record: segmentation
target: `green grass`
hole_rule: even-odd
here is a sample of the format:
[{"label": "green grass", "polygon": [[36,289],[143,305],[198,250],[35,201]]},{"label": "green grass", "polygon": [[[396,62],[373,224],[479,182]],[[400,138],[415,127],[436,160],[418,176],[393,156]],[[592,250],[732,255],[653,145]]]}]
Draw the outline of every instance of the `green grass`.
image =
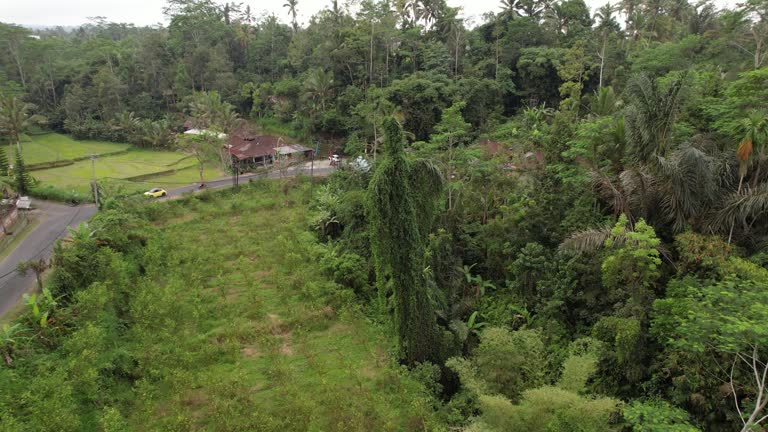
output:
[{"label": "green grass", "polygon": [[[198,178],[195,168],[189,169],[197,163],[194,159],[190,159],[181,153],[140,149],[132,149],[128,153],[100,158],[95,161],[97,179],[101,181],[116,182],[126,185],[126,188],[145,189],[146,185],[174,187],[195,182]],[[31,172],[31,176],[45,184],[49,184],[65,190],[74,190],[80,193],[90,194],[90,184],[93,174],[90,160],[75,163],[67,166]],[[165,171],[178,168],[180,171],[173,175],[157,176],[158,182],[147,180],[137,183],[128,182],[123,179],[136,176]],[[218,178],[225,174],[211,166],[205,176],[212,178]]]},{"label": "green grass", "polygon": [[98,141],[77,141],[68,136],[54,133],[48,133],[46,134],[26,136],[22,144],[22,150],[25,163],[29,165],[39,163],[78,158],[92,154],[98,154],[114,152],[124,150],[129,148],[131,144],[126,144]]},{"label": "green grass", "polygon": [[[128,423],[134,430],[232,430],[332,431],[429,430],[433,415],[424,388],[401,372],[387,353],[393,344],[381,329],[371,325],[356,309],[348,307],[352,293],[328,281],[312,263],[312,236],[303,231],[308,223],[305,206],[297,202],[307,195],[304,186],[285,199],[277,183],[256,183],[234,196],[229,191],[199,196],[176,202],[152,204],[161,215],[153,222],[162,226],[162,236],[153,239],[148,248],[159,247],[157,254],[165,258],[148,272],[145,283],[136,294],[140,310],[151,309],[141,321],[154,322],[153,314],[164,314],[163,307],[174,307],[173,316],[184,316],[188,322],[175,322],[173,331],[164,336],[136,331],[153,341],[141,340],[148,357],[139,361],[151,362],[156,369],[167,367],[166,380],[137,389],[138,401],[133,402]],[[183,354],[183,359],[170,359],[164,351],[169,343]]]}]

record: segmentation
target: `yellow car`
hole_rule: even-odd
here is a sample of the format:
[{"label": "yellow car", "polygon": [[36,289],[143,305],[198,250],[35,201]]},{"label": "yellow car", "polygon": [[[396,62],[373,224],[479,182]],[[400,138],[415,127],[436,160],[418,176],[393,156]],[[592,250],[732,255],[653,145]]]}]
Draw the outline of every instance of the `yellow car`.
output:
[{"label": "yellow car", "polygon": [[144,195],[152,198],[156,198],[160,197],[167,196],[167,192],[164,189],[160,188],[154,188],[144,193]]}]

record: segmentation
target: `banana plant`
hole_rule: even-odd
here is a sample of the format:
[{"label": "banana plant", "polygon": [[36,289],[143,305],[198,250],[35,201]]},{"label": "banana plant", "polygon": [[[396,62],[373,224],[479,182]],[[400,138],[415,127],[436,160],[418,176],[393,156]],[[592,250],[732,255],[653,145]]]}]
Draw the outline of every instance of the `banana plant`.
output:
[{"label": "banana plant", "polygon": [[41,294],[25,294],[24,299],[32,314],[32,322],[42,328],[47,327],[49,320],[50,313],[56,308],[57,302],[48,288],[43,288]]},{"label": "banana plant", "polygon": [[13,359],[14,348],[17,342],[23,337],[19,336],[25,329],[18,323],[13,325],[5,324],[0,329],[0,353],[7,366],[11,366]]}]

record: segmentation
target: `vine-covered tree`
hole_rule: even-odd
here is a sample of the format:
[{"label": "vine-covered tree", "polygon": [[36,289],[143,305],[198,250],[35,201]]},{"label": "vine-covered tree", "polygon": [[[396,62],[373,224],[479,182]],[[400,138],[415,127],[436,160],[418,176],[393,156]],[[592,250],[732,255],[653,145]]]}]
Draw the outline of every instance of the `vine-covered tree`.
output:
[{"label": "vine-covered tree", "polygon": [[426,361],[439,362],[444,354],[443,339],[438,328],[422,274],[424,263],[425,240],[429,230],[435,200],[442,186],[441,176],[430,164],[409,162],[404,151],[401,127],[396,120],[390,118],[384,121],[383,127],[385,136],[384,155],[379,162],[368,189],[368,210],[371,220],[371,238],[379,290],[382,295],[392,291],[394,299],[395,325],[404,360],[411,365]]}]

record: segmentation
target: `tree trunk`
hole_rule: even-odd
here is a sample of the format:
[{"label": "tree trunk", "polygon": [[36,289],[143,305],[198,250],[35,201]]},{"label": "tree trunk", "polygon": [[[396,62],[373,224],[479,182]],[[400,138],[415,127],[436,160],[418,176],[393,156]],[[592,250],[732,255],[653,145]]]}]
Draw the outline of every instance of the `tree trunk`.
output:
[{"label": "tree trunk", "polygon": [[603,41],[602,49],[600,54],[598,56],[600,59],[599,83],[599,87],[597,88],[602,88],[603,76],[605,57],[605,53],[607,38],[608,37],[604,36]]}]

